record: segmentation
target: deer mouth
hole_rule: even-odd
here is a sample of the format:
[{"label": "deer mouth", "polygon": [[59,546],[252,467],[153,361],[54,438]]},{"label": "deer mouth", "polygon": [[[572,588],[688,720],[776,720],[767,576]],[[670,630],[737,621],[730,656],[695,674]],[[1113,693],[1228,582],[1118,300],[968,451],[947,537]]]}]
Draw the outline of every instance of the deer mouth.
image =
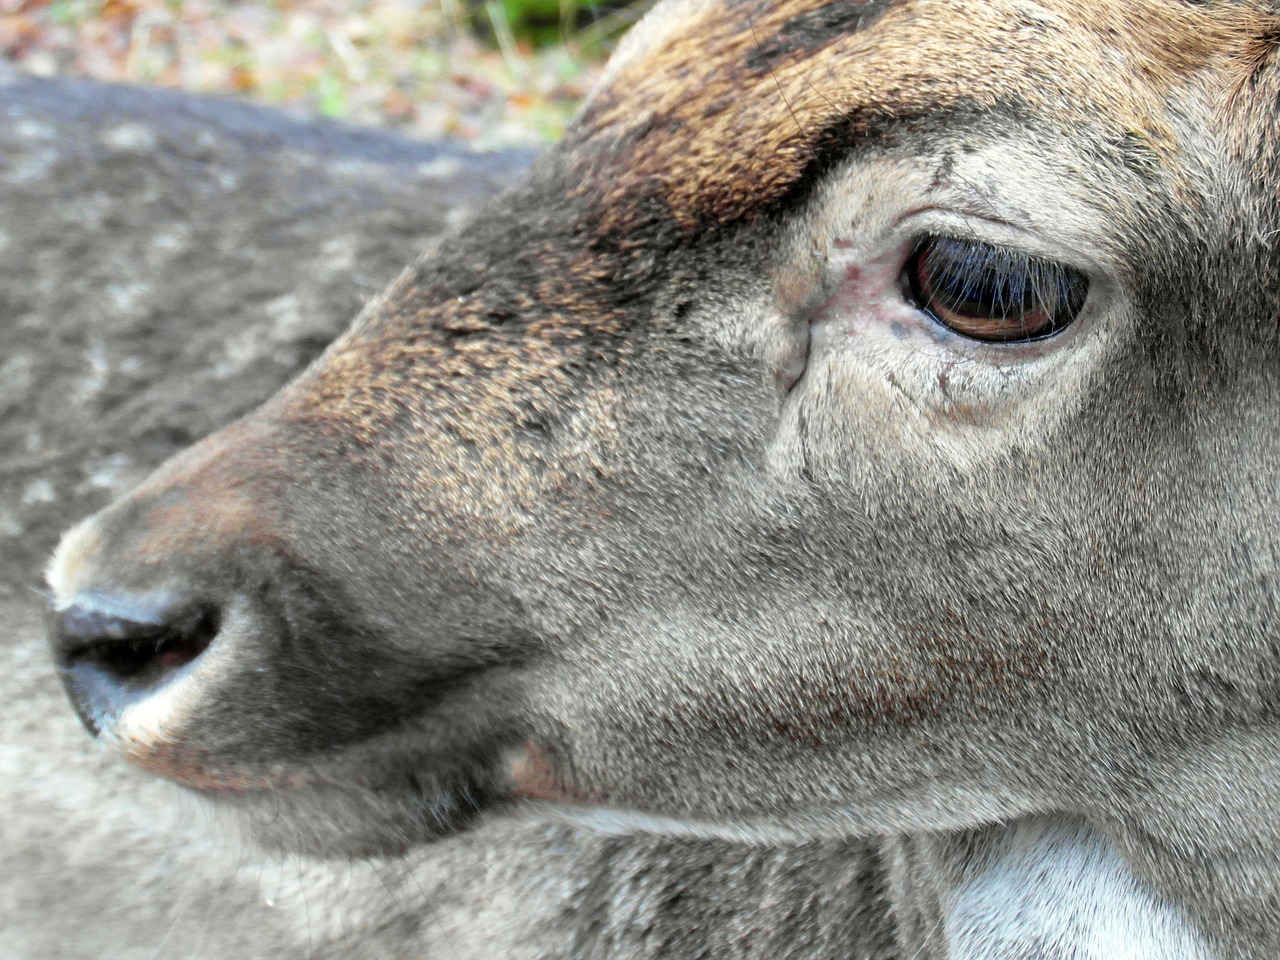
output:
[{"label": "deer mouth", "polygon": [[312,782],[303,789],[260,789],[199,794],[209,800],[220,815],[242,830],[260,849],[284,853],[303,853],[311,856],[353,858],[399,855],[414,847],[438,842],[469,831],[484,813],[500,806],[463,780],[448,789],[407,775],[402,782],[371,787],[344,783]]},{"label": "deer mouth", "polygon": [[[503,798],[501,756],[518,740],[508,715],[519,694],[500,691],[520,659],[483,643],[452,643],[425,657],[414,645],[334,614],[321,603],[323,591],[294,589],[287,604],[265,591],[243,590],[216,604],[177,588],[141,593],[81,593],[67,598],[50,613],[51,642],[64,685],[86,728],[135,767],[201,795],[251,822],[251,832],[271,847],[340,849],[343,853],[433,839],[464,829],[479,811]],[[385,652],[374,670],[360,658],[370,648]]]},{"label": "deer mouth", "polygon": [[197,743],[185,741],[113,743],[131,764],[202,797],[259,845],[269,850],[350,857],[398,854],[413,845],[437,841],[469,829],[482,813],[511,805],[500,759],[503,749],[427,752],[415,743],[422,728],[411,724],[324,755],[286,763],[251,765],[220,765]]},{"label": "deer mouth", "polygon": [[[441,677],[412,709],[393,710],[372,702],[362,705],[368,716],[361,727],[321,726],[322,711],[296,697],[271,700],[272,681],[256,696],[254,682],[266,675],[245,664],[233,645],[216,639],[193,652],[190,631],[177,645],[134,637],[95,651],[92,662],[79,663],[62,678],[88,729],[131,765],[201,796],[263,847],[277,850],[355,856],[395,853],[412,844],[437,840],[468,829],[480,813],[509,800],[501,758],[514,740],[503,723],[480,724],[481,731],[465,733],[459,720],[472,715],[488,686],[485,666]],[[99,657],[106,655],[117,681],[110,697],[95,687]],[[122,706],[119,688],[129,693]]]}]

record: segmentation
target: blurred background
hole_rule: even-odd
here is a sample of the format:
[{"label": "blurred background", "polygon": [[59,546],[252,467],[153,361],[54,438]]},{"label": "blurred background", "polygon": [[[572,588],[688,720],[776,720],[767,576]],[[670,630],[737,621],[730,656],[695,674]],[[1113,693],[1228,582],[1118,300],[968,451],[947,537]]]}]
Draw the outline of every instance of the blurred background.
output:
[{"label": "blurred background", "polygon": [[360,0],[0,0],[0,56],[24,71],[41,75],[73,75],[239,96],[365,124],[397,127],[423,137],[454,136],[485,146],[536,145],[556,139],[621,34],[646,10],[649,0]]}]

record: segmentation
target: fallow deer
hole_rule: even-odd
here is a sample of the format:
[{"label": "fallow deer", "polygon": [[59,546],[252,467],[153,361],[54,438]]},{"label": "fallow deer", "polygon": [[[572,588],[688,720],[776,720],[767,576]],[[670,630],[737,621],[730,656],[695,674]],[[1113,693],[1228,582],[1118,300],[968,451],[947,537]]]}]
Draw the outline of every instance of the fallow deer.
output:
[{"label": "fallow deer", "polygon": [[252,415],[202,442],[66,537],[51,567],[53,650],[83,721],[135,764],[215,798],[253,824],[264,843],[342,852],[395,848],[462,830],[484,809],[539,809],[602,826],[759,838],[880,837],[903,956],[1272,958],[1280,948],[1275,512],[1276,309],[1276,11],[1270,3],[893,0],[671,0],[633,31],[565,137],[521,185],[403,274],[306,373]]},{"label": "fallow deer", "polygon": [[67,520],[122,495],[171,453],[265,399],[340,331],[356,307],[451,221],[514,180],[530,159],[521,151],[486,154],[290,116],[265,108],[176,92],[8,75],[0,66],[0,621],[0,954],[12,960],[369,960],[424,956],[468,960],[740,958],[891,957],[892,938],[873,849],[837,840],[765,847],[641,834],[619,837],[524,817],[493,817],[458,837],[357,863],[254,851],[166,782],[145,780],[83,736],[47,663],[34,572]]}]

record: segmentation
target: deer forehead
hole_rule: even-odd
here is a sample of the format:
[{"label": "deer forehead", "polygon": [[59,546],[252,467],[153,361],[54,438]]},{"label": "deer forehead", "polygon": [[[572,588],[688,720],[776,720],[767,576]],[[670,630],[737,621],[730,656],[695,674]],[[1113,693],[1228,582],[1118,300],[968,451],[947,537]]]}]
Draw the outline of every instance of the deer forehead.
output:
[{"label": "deer forehead", "polygon": [[1222,101],[1248,65],[1250,44],[1276,22],[1246,5],[1200,5],[1181,0],[969,0],[666,0],[623,46],[569,138],[571,144],[601,144],[616,161],[617,177],[602,199],[604,207],[626,207],[626,201],[658,184],[671,213],[687,230],[740,218],[784,197],[818,155],[882,124],[954,111],[1007,112],[1014,137],[1028,114],[1070,136],[1085,129],[1143,144],[1157,162],[1175,168],[1180,144],[1175,112],[1190,92],[1212,103]]},{"label": "deer forehead", "polygon": [[[1195,177],[1232,146],[1244,155],[1244,134],[1224,146],[1212,127],[1252,67],[1269,19],[1241,4],[1196,5],[1176,0],[1014,2],[943,0],[670,0],[656,8],[622,49],[563,141],[528,182],[400,280],[277,405],[283,414],[369,451],[396,445],[396,420],[446,425],[496,464],[484,469],[461,454],[430,480],[436,498],[444,485],[469,502],[483,486],[495,507],[537,497],[538,486],[560,468],[547,466],[518,477],[508,467],[535,455],[515,445],[513,424],[544,411],[563,412],[562,400],[602,367],[620,367],[680,255],[714,258],[731,225],[766,221],[798,197],[797,186],[836,182],[858,143],[898,129],[897,159],[945,166],[930,131],[1009,156],[988,166],[994,192],[1015,200],[1020,181],[1056,228],[1088,218],[1066,214],[1096,194],[1108,209],[1098,236],[1117,236],[1131,213],[1149,219],[1169,212],[1169,192],[1196,206]],[[1110,176],[1099,147],[1117,151],[1126,155],[1112,164],[1136,166],[1166,202],[1146,205],[1131,181],[1085,182]],[[812,272],[798,266],[773,277],[780,295],[801,301],[816,288]],[[1056,157],[1058,185],[1053,210],[1045,208],[1048,165]],[[613,421],[604,409],[588,429],[598,439]],[[773,231],[767,241],[786,258],[786,235]],[[775,326],[744,333],[782,340]]]}]

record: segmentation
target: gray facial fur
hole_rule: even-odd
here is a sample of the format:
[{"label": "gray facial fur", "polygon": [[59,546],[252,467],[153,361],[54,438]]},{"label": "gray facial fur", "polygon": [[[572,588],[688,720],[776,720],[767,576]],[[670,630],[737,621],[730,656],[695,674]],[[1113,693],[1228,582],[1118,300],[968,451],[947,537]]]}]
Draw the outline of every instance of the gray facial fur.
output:
[{"label": "gray facial fur", "polygon": [[[885,838],[881,857],[904,951],[942,956],[996,939],[1013,951],[1089,956],[1090,896],[1056,917],[1068,930],[982,931],[985,886],[1063,871],[1143,919],[1123,949],[1153,955],[1273,956],[1277,943],[1274,613],[1275,256],[1266,229],[1275,215],[1273,11],[1263,5],[1091,4],[1092,17],[1048,1],[1043,18],[1002,3],[884,3],[845,18],[779,0],[762,20],[728,3],[666,3],[626,47],[566,137],[525,179],[403,273],[305,373],[255,412],[175,457],[125,498],[67,534],[51,566],[53,651],[81,718],[129,760],[233,809],[267,845],[361,856],[464,832],[492,811],[540,811],[597,826],[782,842],[811,838]],[[1078,323],[1045,343],[997,349],[938,329],[898,282],[914,247],[953,234],[1073,266],[1092,286]],[[820,97],[799,96],[791,77],[822,81]]]}]

